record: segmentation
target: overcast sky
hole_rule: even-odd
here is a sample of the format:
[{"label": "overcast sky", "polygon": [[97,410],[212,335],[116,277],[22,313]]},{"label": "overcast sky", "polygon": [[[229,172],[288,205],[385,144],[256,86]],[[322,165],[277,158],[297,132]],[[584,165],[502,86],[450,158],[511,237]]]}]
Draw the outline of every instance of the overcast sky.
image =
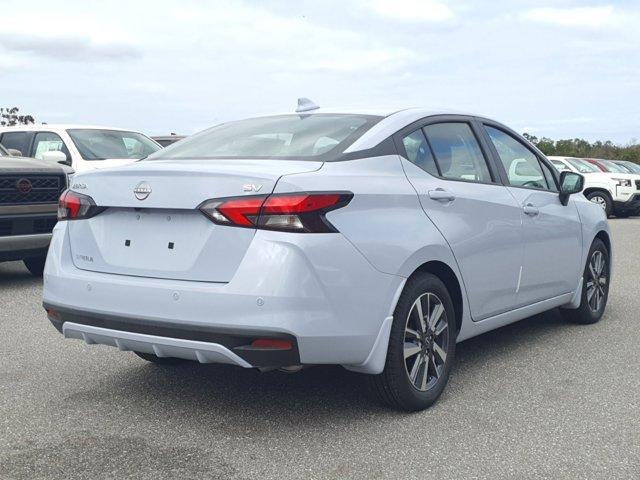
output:
[{"label": "overcast sky", "polygon": [[121,0],[0,0],[0,105],[15,106],[47,123],[90,123],[135,128],[150,134],[191,133],[223,121],[262,113],[292,111],[298,96],[307,96],[323,106],[422,106],[447,107],[491,116],[520,131],[556,138],[611,139],[622,144],[640,137],[640,4],[634,0],[603,3],[577,1],[365,0],[265,0],[259,1]]}]

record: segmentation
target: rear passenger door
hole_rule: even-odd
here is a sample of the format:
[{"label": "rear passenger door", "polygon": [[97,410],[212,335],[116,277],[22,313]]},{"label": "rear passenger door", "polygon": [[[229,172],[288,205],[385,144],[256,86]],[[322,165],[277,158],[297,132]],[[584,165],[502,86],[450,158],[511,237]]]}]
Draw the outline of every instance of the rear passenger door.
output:
[{"label": "rear passenger door", "polygon": [[581,223],[575,204],[571,201],[565,206],[560,202],[556,177],[544,159],[514,134],[499,126],[485,123],[483,127],[494,153],[499,160],[504,180],[509,186],[509,190],[520,206],[526,242],[521,282],[518,295],[518,304],[524,306],[571,292],[576,289],[580,273],[582,234]]},{"label": "rear passenger door", "polygon": [[416,124],[403,130],[395,136],[398,149],[406,160],[403,164],[408,178],[418,193],[423,209],[450,245],[463,277],[469,300],[472,318],[477,321],[512,309],[516,301],[516,293],[523,254],[523,238],[521,226],[521,208],[505,186],[501,184],[494,165],[479,142],[477,129],[471,118],[459,116],[431,117],[423,124]]}]

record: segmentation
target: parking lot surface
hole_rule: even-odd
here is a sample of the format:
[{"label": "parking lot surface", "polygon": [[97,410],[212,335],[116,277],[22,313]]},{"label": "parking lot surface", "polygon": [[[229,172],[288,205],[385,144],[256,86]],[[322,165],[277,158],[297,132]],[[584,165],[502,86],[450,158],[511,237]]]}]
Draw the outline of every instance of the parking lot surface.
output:
[{"label": "parking lot surface", "polygon": [[564,322],[555,310],[459,344],[458,361],[444,395],[432,409],[411,415],[388,410],[369,399],[362,377],[339,368],[315,367],[296,374],[266,373],[223,366],[186,365],[162,368],[147,363],[130,353],[65,339],[50,325],[41,306],[41,280],[31,277],[21,263],[0,263],[0,479],[74,478],[281,478],[451,478],[577,478],[640,479],[640,219],[611,220],[614,237],[614,276],[607,312],[599,324],[581,327]]}]

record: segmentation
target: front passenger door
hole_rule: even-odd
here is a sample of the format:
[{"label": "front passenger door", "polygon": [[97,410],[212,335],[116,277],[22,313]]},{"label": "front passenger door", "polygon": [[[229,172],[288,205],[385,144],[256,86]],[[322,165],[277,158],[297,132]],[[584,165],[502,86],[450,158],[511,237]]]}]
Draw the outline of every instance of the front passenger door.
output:
[{"label": "front passenger door", "polygon": [[529,305],[574,291],[580,277],[581,266],[582,232],[580,219],[575,204],[570,200],[567,206],[561,204],[555,178],[550,167],[532,150],[512,134],[498,126],[485,124],[484,128],[498,158],[504,168],[503,172],[509,185],[509,190],[520,206],[525,238],[526,240],[522,276],[518,291],[517,300],[519,306]]}]

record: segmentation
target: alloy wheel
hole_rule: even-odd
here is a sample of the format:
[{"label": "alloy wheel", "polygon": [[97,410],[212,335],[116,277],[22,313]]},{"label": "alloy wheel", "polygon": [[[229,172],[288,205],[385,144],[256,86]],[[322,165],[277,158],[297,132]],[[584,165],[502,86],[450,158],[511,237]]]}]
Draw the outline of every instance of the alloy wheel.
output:
[{"label": "alloy wheel", "polygon": [[406,320],[404,340],[404,351],[405,371],[413,387],[420,391],[426,391],[433,387],[443,373],[447,356],[447,346],[449,342],[449,323],[443,303],[438,296],[432,293],[426,293],[417,298],[411,308]]},{"label": "alloy wheel", "polygon": [[587,302],[592,312],[598,312],[600,309],[605,299],[608,286],[608,276],[607,261],[602,251],[596,250],[592,255],[589,264],[589,278],[586,285],[587,291]]}]

